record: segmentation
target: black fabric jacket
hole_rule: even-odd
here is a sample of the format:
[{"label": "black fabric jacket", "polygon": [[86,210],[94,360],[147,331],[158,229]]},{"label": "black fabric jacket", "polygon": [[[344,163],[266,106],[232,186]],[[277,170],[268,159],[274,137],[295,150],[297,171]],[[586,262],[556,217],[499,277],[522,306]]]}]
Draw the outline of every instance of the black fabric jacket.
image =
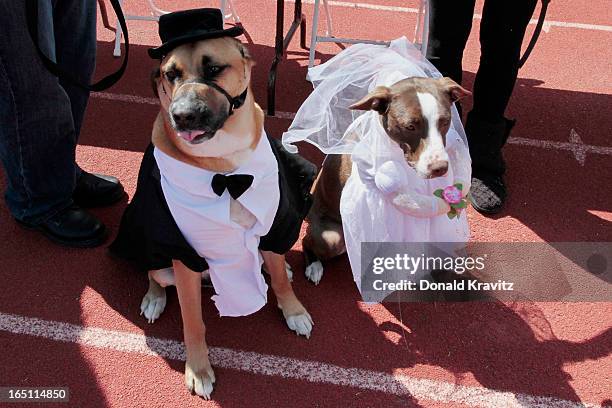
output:
[{"label": "black fabric jacket", "polygon": [[[150,143],[143,157],[139,173],[136,193],[124,212],[117,237],[110,247],[111,252],[122,257],[135,262],[144,270],[152,270],[170,267],[173,259],[179,260],[193,271],[200,272],[208,269],[208,264],[188,243],[177,226],[166,203],[161,186],[160,173],[153,154],[154,146]],[[261,237],[259,249],[284,254],[293,246],[298,239],[302,223],[308,212],[312,203],[310,190],[315,178],[317,170],[315,165],[298,155],[287,152],[278,140],[267,137],[278,162],[279,174],[280,202],[271,228],[267,235]]]}]

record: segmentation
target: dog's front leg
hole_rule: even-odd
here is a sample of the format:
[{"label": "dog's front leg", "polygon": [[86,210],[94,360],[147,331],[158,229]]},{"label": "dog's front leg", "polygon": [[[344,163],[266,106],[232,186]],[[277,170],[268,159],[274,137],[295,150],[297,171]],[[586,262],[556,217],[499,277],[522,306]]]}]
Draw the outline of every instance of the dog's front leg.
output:
[{"label": "dog's front leg", "polygon": [[303,335],[309,338],[314,324],[312,318],[305,308],[297,298],[292,288],[286,269],[285,256],[268,251],[261,251],[264,262],[264,267],[271,277],[271,285],[277,299],[278,306],[281,310],[290,329],[294,331],[299,335]]},{"label": "dog's front leg", "polygon": [[447,213],[451,207],[443,200],[435,196],[427,197],[408,190],[408,187],[402,185],[400,175],[404,170],[399,164],[393,161],[387,161],[380,166],[376,173],[374,178],[375,184],[378,189],[398,210],[404,214],[415,217],[426,218]]},{"label": "dog's front leg", "polygon": [[407,215],[422,218],[427,218],[447,213],[450,209],[450,205],[443,200],[435,196],[427,197],[409,192],[405,191],[400,192],[392,195],[391,201],[398,210]]},{"label": "dog's front leg", "polygon": [[177,290],[181,311],[186,351],[185,382],[188,389],[192,392],[206,399],[210,399],[215,380],[215,376],[208,357],[208,349],[205,339],[205,327],[202,316],[201,293],[201,274],[188,269],[181,261],[173,261]]}]

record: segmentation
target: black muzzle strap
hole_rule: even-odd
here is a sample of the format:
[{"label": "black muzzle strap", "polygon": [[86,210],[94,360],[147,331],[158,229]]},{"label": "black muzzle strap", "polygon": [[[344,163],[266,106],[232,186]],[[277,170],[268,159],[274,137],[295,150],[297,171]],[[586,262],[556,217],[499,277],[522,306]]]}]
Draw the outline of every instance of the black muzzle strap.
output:
[{"label": "black muzzle strap", "polygon": [[229,111],[228,116],[232,115],[234,110],[240,108],[245,102],[248,91],[248,86],[239,96],[233,97],[226,91],[221,87],[212,81],[205,80],[201,80],[196,82],[202,83],[216,90],[222,94],[228,99],[229,103]]},{"label": "black muzzle strap", "polygon": [[[247,96],[248,92],[248,87],[239,95],[233,98],[230,94],[217,84],[211,81],[205,80],[191,80],[193,81],[188,81],[181,85],[194,84],[204,84],[214,89],[219,92],[227,98],[229,102],[229,109],[228,116],[232,115],[235,109],[238,109],[243,106]],[[167,92],[164,85],[163,79],[161,83],[161,88],[164,94],[168,99],[168,106],[165,107],[166,110],[169,106],[170,102],[170,96]],[[163,107],[163,100],[162,105]]]}]

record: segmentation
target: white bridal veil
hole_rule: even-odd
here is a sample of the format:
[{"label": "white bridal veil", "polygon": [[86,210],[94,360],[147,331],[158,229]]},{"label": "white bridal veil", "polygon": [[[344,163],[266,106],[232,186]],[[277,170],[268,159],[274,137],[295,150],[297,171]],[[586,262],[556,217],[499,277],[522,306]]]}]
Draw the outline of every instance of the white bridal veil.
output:
[{"label": "white bridal veil", "polygon": [[[346,131],[358,116],[364,115],[365,111],[352,111],[347,108],[362,98],[379,85],[390,85],[402,79],[410,77],[442,77],[437,70],[404,36],[391,42],[390,46],[366,44],[356,44],[349,47],[325,63],[310,69],[307,75],[315,88],[299,109],[291,126],[282,136],[283,143],[288,150],[294,153],[298,150],[292,143],[305,141],[315,145],[325,154],[350,154],[355,146],[356,140],[347,140],[344,136]],[[467,140],[457,112],[453,107],[453,128],[467,145]]]}]

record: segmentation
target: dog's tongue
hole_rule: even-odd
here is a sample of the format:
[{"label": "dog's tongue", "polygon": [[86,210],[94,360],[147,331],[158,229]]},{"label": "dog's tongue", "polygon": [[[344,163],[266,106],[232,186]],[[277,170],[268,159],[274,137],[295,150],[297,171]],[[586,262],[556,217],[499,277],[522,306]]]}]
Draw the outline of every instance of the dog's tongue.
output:
[{"label": "dog's tongue", "polygon": [[181,131],[177,132],[177,135],[185,140],[190,142],[198,136],[204,133],[204,131],[200,130],[195,130],[191,131]]}]

